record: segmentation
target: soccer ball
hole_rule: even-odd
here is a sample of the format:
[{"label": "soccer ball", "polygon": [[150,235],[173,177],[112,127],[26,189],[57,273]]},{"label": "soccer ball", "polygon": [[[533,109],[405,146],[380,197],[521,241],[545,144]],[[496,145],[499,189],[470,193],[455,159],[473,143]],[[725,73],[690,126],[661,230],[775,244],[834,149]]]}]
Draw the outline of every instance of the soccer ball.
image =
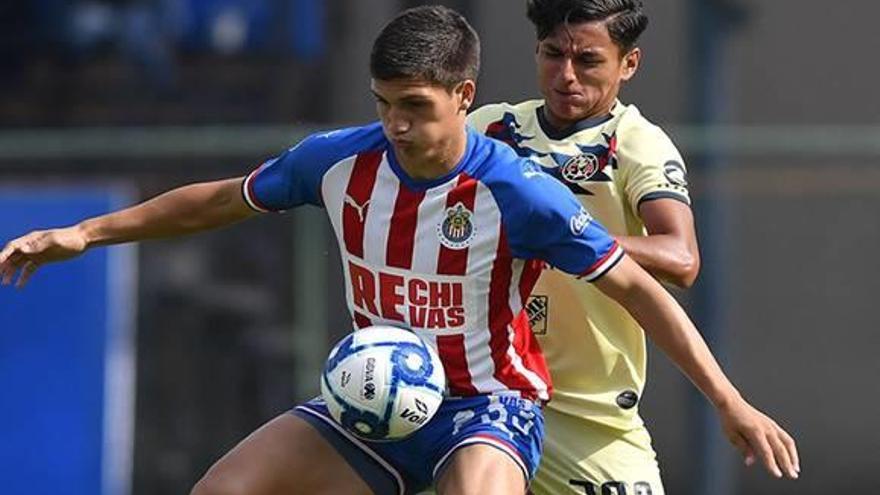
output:
[{"label": "soccer ball", "polygon": [[426,424],[440,407],[445,387],[445,376],[440,357],[416,335],[408,330],[390,326],[371,326],[353,332],[339,342],[330,353],[323,372],[321,382],[322,395],[333,418],[345,428],[356,435],[369,440],[393,440],[406,437]]}]

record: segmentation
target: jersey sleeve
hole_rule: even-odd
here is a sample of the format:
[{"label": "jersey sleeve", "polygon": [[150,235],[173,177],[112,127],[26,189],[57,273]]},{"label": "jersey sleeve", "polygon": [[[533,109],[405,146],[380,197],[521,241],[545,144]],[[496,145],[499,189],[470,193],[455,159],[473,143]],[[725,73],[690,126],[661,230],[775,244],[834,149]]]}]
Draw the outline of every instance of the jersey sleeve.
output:
[{"label": "jersey sleeve", "polygon": [[662,198],[671,198],[689,205],[690,201],[686,176],[687,171],[681,155],[671,140],[659,127],[646,124],[626,133],[621,133],[621,142],[618,151],[618,161],[622,176],[624,193],[633,211],[638,212],[639,205],[645,201]]},{"label": "jersey sleeve", "polygon": [[623,250],[602,225],[597,222],[568,189],[556,180],[535,169],[527,180],[531,183],[526,189],[529,196],[522,204],[529,204],[528,211],[511,212],[514,218],[525,218],[509,229],[509,240],[513,253],[522,257],[540,259],[561,270],[593,282],[610,270],[623,257]]},{"label": "jersey sleeve", "polygon": [[323,176],[332,166],[341,160],[356,153],[379,147],[382,143],[381,130],[377,123],[369,126],[313,134],[278,156],[268,160],[247,176],[242,185],[242,192],[245,200],[250,207],[258,212],[281,211],[305,204],[323,206],[320,192]]}]

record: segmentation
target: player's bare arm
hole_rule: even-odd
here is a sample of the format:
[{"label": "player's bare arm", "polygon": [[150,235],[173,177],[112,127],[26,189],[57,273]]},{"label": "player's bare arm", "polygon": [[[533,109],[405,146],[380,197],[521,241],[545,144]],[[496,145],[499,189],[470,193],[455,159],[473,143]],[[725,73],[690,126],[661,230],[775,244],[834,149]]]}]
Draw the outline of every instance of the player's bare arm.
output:
[{"label": "player's bare arm", "polygon": [[770,418],[748,404],[725,375],[703,339],[684,311],[666,291],[631,259],[625,256],[617,266],[596,282],[596,287],[625,307],[642,326],[650,337],[677,365],[713,404],[719,413],[725,433],[730,441],[743,453],[747,466],[760,459],[768,471],[777,477],[785,475],[791,478],[798,478],[799,462],[796,445],[791,436]]},{"label": "player's bare arm", "polygon": [[242,199],[240,190],[242,177],[184,186],[170,191],[144,202],[126,209],[85,220],[73,226],[32,232],[11,241],[0,252],[0,283],[7,285],[17,278],[16,287],[23,287],[38,268],[44,264],[69,259],[80,255],[91,247],[183,235],[228,225],[255,214]]},{"label": "player's bare arm", "polygon": [[631,257],[650,273],[665,281],[682,288],[690,288],[695,281],[700,267],[700,258],[695,231],[692,211],[688,205],[678,200],[669,198],[661,198],[643,202],[639,207],[639,214],[648,232],[648,236],[622,236],[616,237],[627,253]]}]

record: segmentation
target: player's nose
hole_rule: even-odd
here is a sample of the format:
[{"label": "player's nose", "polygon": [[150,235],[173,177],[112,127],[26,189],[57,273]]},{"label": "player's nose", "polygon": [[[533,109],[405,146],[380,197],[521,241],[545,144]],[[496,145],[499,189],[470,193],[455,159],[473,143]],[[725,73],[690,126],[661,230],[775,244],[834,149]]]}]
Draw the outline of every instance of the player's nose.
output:
[{"label": "player's nose", "polygon": [[570,58],[566,57],[559,66],[558,75],[559,80],[563,82],[568,84],[576,82],[577,78],[573,61]]},{"label": "player's nose", "polygon": [[396,136],[402,135],[409,131],[411,124],[408,119],[395,112],[389,111],[385,118],[385,127],[389,134]]}]

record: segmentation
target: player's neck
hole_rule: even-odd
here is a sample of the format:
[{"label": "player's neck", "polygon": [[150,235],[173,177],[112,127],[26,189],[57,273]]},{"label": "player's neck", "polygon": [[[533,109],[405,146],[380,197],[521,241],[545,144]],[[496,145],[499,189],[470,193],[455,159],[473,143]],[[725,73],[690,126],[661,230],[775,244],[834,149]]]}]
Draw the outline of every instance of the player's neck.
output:
[{"label": "player's neck", "polygon": [[456,134],[448,140],[429,150],[418,150],[402,148],[395,148],[395,155],[403,171],[411,178],[417,180],[429,180],[441,177],[455,169],[464,156],[467,148],[467,133],[463,128],[461,132]]}]

